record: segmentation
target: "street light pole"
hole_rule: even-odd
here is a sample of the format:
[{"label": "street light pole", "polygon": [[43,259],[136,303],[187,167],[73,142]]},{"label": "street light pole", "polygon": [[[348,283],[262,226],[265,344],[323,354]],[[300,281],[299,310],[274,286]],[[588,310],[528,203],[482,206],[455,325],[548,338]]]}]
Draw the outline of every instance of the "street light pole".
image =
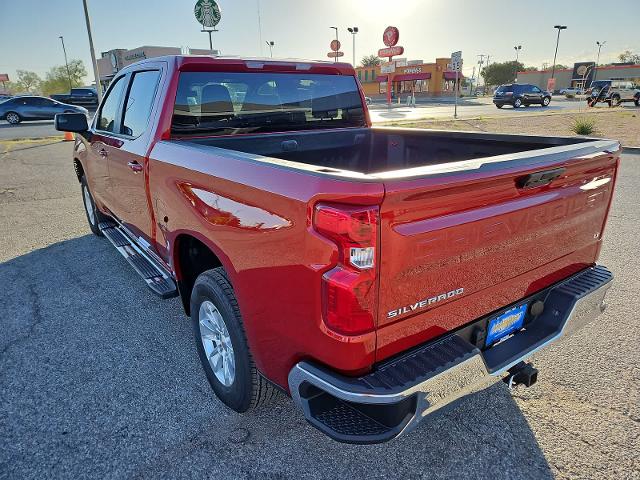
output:
[{"label": "street light pole", "polygon": [[274,41],[266,41],[266,43],[268,46],[270,50],[270,58],[273,58],[273,52],[272,50],[275,44]]},{"label": "street light pole", "polygon": [[93,42],[92,35],[90,19],[88,9],[87,0],[83,0],[84,11],[89,42],[90,50],[92,61],[96,86],[96,90],[98,103],[102,102],[102,93],[98,68]]},{"label": "street light pole", "polygon": [[68,77],[69,86],[69,90],[71,93],[72,85],[70,71],[68,63],[65,45],[63,36],[58,36],[61,41],[64,54],[66,68]]},{"label": "street light pole", "polygon": [[[330,27],[330,28],[335,30],[335,39],[338,43],[339,42],[338,33],[338,27],[332,26],[334,27]],[[334,62],[337,62],[338,60],[338,56],[334,57]],[[337,52],[339,49],[335,52],[337,53]]]},{"label": "street light pole", "polygon": [[514,48],[516,52],[516,56],[515,73],[515,78],[517,82],[518,63],[519,61],[519,52],[522,48],[521,44],[517,46],[514,46]]},{"label": "street light pole", "polygon": [[598,51],[596,63],[594,67],[594,76],[593,81],[595,81],[597,76],[597,69],[599,64],[599,60],[601,49],[606,43],[606,41],[601,42],[597,41],[596,43],[598,47]]},{"label": "street light pole", "polygon": [[557,35],[557,39],[555,51],[551,77],[553,80],[555,73],[556,62],[559,43],[560,32],[565,29],[567,29],[567,26],[563,25],[555,25],[554,28],[558,30]]},{"label": "street light pole", "polygon": [[355,37],[359,30],[358,27],[349,27],[348,30],[352,35],[353,43],[353,66],[355,69],[356,65],[356,46],[355,48],[356,42]]}]

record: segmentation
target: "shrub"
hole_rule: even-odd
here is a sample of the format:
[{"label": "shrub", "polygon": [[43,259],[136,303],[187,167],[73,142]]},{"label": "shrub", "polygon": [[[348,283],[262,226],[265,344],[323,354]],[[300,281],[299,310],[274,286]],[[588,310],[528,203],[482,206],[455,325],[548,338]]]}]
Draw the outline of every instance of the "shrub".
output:
[{"label": "shrub", "polygon": [[584,117],[582,118],[578,118],[574,119],[574,124],[573,122],[572,130],[575,134],[580,135],[590,135],[594,133],[595,129],[596,121],[592,118]]}]

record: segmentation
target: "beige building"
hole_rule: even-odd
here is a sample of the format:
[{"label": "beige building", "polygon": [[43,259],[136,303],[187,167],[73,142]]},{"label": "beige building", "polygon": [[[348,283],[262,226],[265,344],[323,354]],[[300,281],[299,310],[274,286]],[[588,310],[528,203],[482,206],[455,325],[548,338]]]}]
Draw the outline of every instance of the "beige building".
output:
[{"label": "beige building", "polygon": [[210,55],[217,56],[221,54],[218,50],[198,49],[186,49],[178,47],[146,46],[142,46],[131,50],[123,49],[115,49],[100,53],[102,57],[97,60],[100,79],[103,88],[107,87],[114,76],[118,71],[127,66],[143,59],[158,57],[168,55],[190,54],[195,55]]}]

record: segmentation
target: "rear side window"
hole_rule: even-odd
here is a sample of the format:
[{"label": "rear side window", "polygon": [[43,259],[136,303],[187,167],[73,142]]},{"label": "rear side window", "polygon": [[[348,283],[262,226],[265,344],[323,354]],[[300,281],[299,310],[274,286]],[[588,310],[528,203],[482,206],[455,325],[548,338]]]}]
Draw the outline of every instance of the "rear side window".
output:
[{"label": "rear side window", "polygon": [[500,86],[496,91],[496,93],[506,93],[513,92],[513,86],[511,85],[502,85],[504,86]]},{"label": "rear side window", "polygon": [[154,99],[156,94],[160,72],[158,71],[143,71],[134,74],[127,98],[124,116],[122,132],[123,134],[136,137],[143,133],[147,127]]},{"label": "rear side window", "polygon": [[119,107],[122,102],[123,93],[126,82],[124,77],[120,77],[112,87],[102,105],[98,116],[97,127],[98,130],[109,132],[114,132],[118,123],[116,117]]}]

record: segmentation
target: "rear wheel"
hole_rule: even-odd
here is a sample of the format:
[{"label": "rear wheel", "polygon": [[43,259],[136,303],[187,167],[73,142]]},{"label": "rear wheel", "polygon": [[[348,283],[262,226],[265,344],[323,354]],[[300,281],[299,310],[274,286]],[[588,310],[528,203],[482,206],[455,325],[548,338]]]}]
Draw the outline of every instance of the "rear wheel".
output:
[{"label": "rear wheel", "polygon": [[5,117],[8,123],[14,125],[20,123],[21,119],[21,117],[15,112],[8,112]]},{"label": "rear wheel", "polygon": [[640,106],[640,96],[637,96],[634,100],[634,103],[636,107]]},{"label": "rear wheel", "polygon": [[99,223],[104,220],[104,216],[99,211],[96,206],[88,186],[85,176],[82,176],[81,181],[81,191],[86,215],[91,231],[98,236],[102,236],[102,233],[99,228]]},{"label": "rear wheel", "polygon": [[198,353],[207,378],[217,397],[230,408],[241,413],[272,400],[277,394],[277,389],[258,373],[248,346],[237,301],[232,287],[223,268],[219,267],[204,272],[196,280],[191,297],[191,316]]},{"label": "rear wheel", "polygon": [[612,96],[610,101],[608,102],[610,107],[614,107],[620,105],[620,97],[617,95],[613,95],[615,96]]},{"label": "rear wheel", "polygon": [[518,98],[514,100],[513,107],[516,108],[520,108],[522,105],[523,104],[522,99]]}]

